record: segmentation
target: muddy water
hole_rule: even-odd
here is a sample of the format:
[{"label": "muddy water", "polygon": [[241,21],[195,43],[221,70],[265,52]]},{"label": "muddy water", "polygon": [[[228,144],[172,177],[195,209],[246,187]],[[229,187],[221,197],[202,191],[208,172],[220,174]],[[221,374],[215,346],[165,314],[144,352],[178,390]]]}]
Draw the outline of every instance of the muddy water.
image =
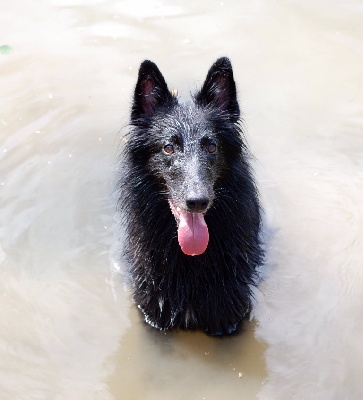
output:
[{"label": "muddy water", "polygon": [[[313,399],[321,400],[362,399],[363,395],[362,372],[363,288],[363,156],[362,80],[363,58],[363,10],[360,2],[272,1],[117,1],[53,1],[23,2],[15,0],[0,8],[0,399],[87,399],[264,399],[268,400]],[[130,99],[139,63],[146,57],[156,61],[173,87],[177,87],[183,97],[202,82],[211,63],[221,55],[228,55],[233,63],[251,149],[257,158],[255,164],[265,210],[267,258],[251,321],[246,323],[242,335],[217,341],[200,333],[182,332],[161,333],[145,326],[119,276],[124,266],[113,257],[119,244],[114,224],[114,166],[120,144],[120,129],[127,121]]]}]

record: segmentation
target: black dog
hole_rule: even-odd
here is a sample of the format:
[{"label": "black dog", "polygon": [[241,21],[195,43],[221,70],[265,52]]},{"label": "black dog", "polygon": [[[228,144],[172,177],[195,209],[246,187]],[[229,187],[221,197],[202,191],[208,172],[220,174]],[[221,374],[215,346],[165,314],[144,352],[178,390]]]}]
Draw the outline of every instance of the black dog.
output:
[{"label": "black dog", "polygon": [[179,104],[176,95],[170,92],[162,75],[155,64],[147,60],[141,64],[133,101],[129,136],[124,149],[119,203],[127,233],[126,247],[134,293],[134,300],[144,314],[146,322],[159,329],[201,329],[212,335],[231,334],[249,309],[251,293],[250,288],[256,281],[256,267],[261,263],[263,256],[260,239],[260,208],[256,188],[248,161],[248,151],[242,139],[239,108],[231,64],[227,58],[220,58],[212,66],[200,91],[195,95],[190,103]]}]

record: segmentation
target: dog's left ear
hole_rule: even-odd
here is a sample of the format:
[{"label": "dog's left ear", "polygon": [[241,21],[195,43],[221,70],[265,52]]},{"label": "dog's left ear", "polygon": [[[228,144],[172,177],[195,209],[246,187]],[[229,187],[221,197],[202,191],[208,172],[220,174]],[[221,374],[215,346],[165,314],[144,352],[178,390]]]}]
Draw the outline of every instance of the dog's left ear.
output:
[{"label": "dog's left ear", "polygon": [[196,96],[196,102],[204,106],[209,106],[216,107],[222,111],[225,111],[233,122],[237,121],[240,115],[239,105],[238,105],[235,81],[234,82],[232,66],[229,59],[226,57],[218,59],[212,66],[208,72],[206,79],[200,91]]}]

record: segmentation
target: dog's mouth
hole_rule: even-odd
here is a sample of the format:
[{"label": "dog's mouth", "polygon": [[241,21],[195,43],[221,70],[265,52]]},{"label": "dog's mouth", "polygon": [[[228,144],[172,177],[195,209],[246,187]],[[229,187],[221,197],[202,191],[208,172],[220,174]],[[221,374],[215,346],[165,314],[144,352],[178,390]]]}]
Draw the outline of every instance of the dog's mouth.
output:
[{"label": "dog's mouth", "polygon": [[209,233],[207,225],[205,221],[203,212],[188,212],[175,205],[176,204],[169,198],[169,204],[178,226],[178,242],[184,254],[191,256],[199,255],[205,252],[207,248],[209,240]]}]

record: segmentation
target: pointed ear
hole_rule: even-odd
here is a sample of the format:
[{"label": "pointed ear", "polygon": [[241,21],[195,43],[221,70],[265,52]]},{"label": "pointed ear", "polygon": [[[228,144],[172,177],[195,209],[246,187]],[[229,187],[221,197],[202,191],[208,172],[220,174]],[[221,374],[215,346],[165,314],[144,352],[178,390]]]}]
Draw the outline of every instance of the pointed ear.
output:
[{"label": "pointed ear", "polygon": [[234,82],[232,66],[228,58],[224,57],[218,59],[212,66],[208,72],[206,79],[200,91],[196,96],[196,102],[204,106],[215,107],[222,111],[227,112],[234,123],[238,120],[240,113],[237,97],[235,82]]},{"label": "pointed ear", "polygon": [[161,106],[173,101],[174,99],[169,91],[164,78],[155,64],[149,60],[145,60],[141,64],[139,69],[138,78],[134,93],[134,97],[131,116],[131,119],[135,121],[142,116],[152,117],[154,114],[156,109]]}]

